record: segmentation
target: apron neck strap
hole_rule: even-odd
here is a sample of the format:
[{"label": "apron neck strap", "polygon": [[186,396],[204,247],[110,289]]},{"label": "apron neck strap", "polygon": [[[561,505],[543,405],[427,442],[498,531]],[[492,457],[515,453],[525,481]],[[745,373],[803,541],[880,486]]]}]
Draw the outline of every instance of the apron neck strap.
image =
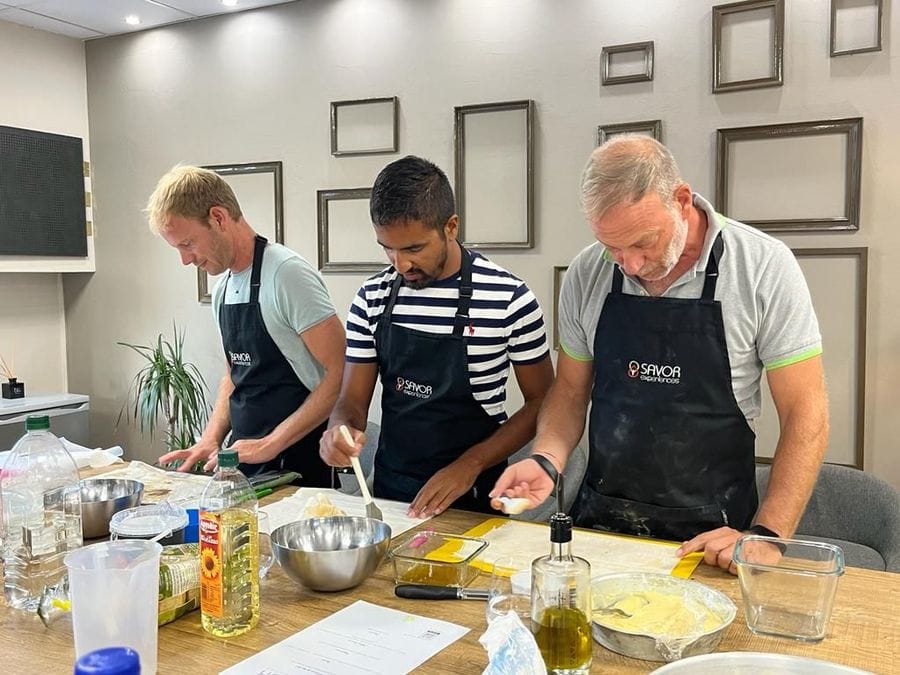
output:
[{"label": "apron neck strap", "polygon": [[623,281],[623,275],[621,268],[618,264],[614,264],[613,278],[610,293],[618,295],[622,293]]},{"label": "apron neck strap", "polygon": [[[461,259],[459,297],[457,311],[454,321],[453,335],[457,337],[462,336],[464,328],[469,324],[469,310],[473,293],[472,278],[472,258],[470,253],[460,243]],[[394,308],[403,279],[399,272],[393,282],[390,295],[382,317],[386,324],[390,323]]]},{"label": "apron neck strap", "polygon": [[461,254],[461,263],[459,293],[457,312],[454,322],[453,336],[458,337],[462,336],[464,328],[470,323],[469,311],[473,294],[472,277],[472,258],[470,253],[459,243]]},{"label": "apron neck strap", "polygon": [[[701,299],[705,301],[714,301],[715,293],[718,277],[718,265],[722,255],[724,248],[721,231],[714,241],[705,272],[705,281]],[[619,265],[617,263],[614,267],[612,283],[610,294],[621,294],[623,285],[623,274]]]},{"label": "apron neck strap", "polygon": [[724,245],[721,232],[719,232],[713,244],[705,272],[705,281],[701,299],[705,301],[713,301],[715,297],[715,293],[718,277],[718,265],[724,249]]},{"label": "apron neck strap", "polygon": [[254,243],[254,250],[250,286],[250,297],[249,302],[254,305],[258,303],[260,285],[262,261],[265,248],[267,243],[267,239],[257,233]]}]

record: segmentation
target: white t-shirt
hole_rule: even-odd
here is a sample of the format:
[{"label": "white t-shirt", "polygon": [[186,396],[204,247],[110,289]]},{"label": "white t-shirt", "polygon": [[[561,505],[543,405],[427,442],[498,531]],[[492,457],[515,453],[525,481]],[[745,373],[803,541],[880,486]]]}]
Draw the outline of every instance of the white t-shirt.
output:
[{"label": "white t-shirt", "polygon": [[[763,368],[770,370],[822,354],[822,341],[807,284],[795,257],[784,243],[757,229],[716,213],[706,200],[695,194],[693,204],[708,215],[708,227],[703,248],[696,264],[682,275],[662,296],[676,298],[700,298],[705,279],[705,270],[714,240],[722,231],[724,250],[720,263],[715,299],[721,302],[733,389],[737,403],[750,423],[760,415],[760,379]],[[593,346],[598,320],[611,284],[616,264],[603,245],[598,242],[588,246],[577,255],[566,272],[560,294],[559,309],[560,347],[571,357],[578,360],[593,360]],[[624,275],[623,294],[649,295],[636,278]]]}]

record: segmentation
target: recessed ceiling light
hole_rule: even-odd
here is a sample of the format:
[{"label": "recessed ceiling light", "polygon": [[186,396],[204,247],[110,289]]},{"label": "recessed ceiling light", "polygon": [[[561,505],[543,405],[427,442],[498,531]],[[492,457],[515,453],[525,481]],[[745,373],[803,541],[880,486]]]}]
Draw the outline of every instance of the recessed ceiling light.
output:
[{"label": "recessed ceiling light", "polygon": [[124,20],[126,24],[131,25],[140,25],[140,18],[135,15],[130,15],[126,16]]},{"label": "recessed ceiling light", "polygon": [[221,0],[223,5],[227,7],[233,7],[237,5],[237,0]]}]

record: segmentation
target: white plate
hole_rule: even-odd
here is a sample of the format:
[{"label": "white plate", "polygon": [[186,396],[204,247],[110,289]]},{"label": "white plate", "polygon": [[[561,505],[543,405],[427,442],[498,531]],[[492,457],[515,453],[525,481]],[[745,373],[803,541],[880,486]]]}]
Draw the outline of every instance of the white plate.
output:
[{"label": "white plate", "polygon": [[743,652],[725,652],[696,656],[673,662],[653,671],[651,675],[673,675],[681,673],[692,675],[718,675],[722,673],[735,675],[873,675],[865,671],[829,662],[803,657],[765,653]]}]

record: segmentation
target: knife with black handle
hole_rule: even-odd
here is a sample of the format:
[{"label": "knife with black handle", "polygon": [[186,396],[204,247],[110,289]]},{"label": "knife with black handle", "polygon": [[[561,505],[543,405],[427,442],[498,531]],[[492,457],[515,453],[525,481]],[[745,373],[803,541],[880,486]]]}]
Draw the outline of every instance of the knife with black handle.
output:
[{"label": "knife with black handle", "polygon": [[487,600],[489,596],[489,589],[471,589],[443,586],[435,586],[420,584],[400,584],[395,587],[395,594],[399,597],[409,599],[440,600],[453,600],[457,599],[468,600]]}]

